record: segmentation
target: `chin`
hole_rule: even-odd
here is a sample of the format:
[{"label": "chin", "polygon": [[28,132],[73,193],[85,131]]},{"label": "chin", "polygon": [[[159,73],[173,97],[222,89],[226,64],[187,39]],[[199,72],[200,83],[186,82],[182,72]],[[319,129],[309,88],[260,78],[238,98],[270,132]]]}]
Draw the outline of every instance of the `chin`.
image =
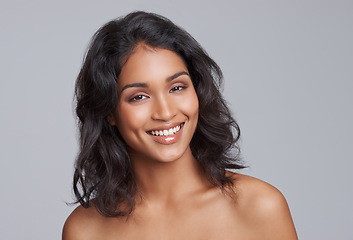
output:
[{"label": "chin", "polygon": [[[155,152],[154,152],[148,156],[145,157],[148,158],[152,161],[155,162],[165,163],[169,163],[177,161],[180,159],[181,159],[187,155],[190,155],[186,152],[191,151],[189,147],[183,148],[177,147],[179,148],[167,149],[155,149]],[[159,151],[158,153],[156,152]]]}]

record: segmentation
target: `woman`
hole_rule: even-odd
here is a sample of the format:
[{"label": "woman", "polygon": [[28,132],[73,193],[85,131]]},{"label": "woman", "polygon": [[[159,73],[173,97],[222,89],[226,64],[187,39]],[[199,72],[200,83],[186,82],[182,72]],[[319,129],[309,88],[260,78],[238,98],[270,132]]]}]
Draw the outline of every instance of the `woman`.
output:
[{"label": "woman", "polygon": [[80,129],[80,151],[76,164],[74,179],[74,193],[81,206],[74,210],[65,223],[63,233],[63,240],[117,239],[297,239],[295,230],[286,201],[280,192],[268,184],[254,178],[226,171],[244,168],[239,161],[237,143],[239,136],[239,127],[232,117],[218,89],[222,76],[220,69],[191,36],[164,17],[144,12],[134,12],[120,19],[109,22],[94,35],[76,83],[77,111]]}]

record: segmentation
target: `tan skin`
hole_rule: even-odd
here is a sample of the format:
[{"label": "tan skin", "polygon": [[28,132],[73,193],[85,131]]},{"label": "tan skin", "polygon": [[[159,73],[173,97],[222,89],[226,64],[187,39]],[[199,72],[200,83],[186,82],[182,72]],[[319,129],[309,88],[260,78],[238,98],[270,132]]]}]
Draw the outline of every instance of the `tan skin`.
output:
[{"label": "tan skin", "polygon": [[[128,149],[134,169],[139,193],[136,198],[135,210],[128,219],[123,217],[111,218],[104,217],[98,213],[92,201],[90,208],[77,207],[66,221],[63,231],[63,240],[103,240],[131,239],[160,240],[185,239],[200,240],[217,239],[248,240],[252,239],[291,240],[297,239],[295,228],[285,199],[276,188],[260,180],[247,176],[228,172],[234,179],[234,194],[226,194],[208,182],[191,152],[189,144],[197,124],[198,114],[198,100],[185,64],[177,54],[168,50],[153,48],[140,44],[126,62],[119,77],[120,98],[116,111],[108,120],[112,125],[117,127],[129,147]],[[153,136],[152,131],[170,129],[176,126],[182,126],[178,132],[169,136]]]}]

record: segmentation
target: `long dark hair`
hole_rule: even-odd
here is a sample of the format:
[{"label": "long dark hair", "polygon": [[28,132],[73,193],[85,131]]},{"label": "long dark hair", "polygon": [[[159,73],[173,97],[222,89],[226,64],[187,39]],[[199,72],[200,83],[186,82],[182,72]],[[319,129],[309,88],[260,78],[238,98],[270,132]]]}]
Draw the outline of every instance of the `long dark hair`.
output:
[{"label": "long dark hair", "polygon": [[112,126],[108,123],[107,118],[115,109],[118,99],[118,88],[117,81],[126,57],[132,54],[135,47],[141,43],[151,46],[170,50],[178,54],[185,62],[199,100],[199,118],[196,130],[190,144],[191,149],[194,156],[202,167],[206,176],[212,184],[223,189],[233,183],[232,179],[226,175],[226,169],[238,169],[243,168],[239,158],[239,149],[237,144],[240,134],[238,125],[232,116],[219,90],[222,79],[222,73],[219,67],[207,54],[192,36],[166,18],[158,15],[139,11],[131,13],[124,17],[108,22],[96,32],[92,39],[76,82],[75,94],[77,102],[76,110],[80,134],[80,150],[76,161],[73,185],[76,201],[85,207],[89,207],[91,199],[101,214],[108,217],[129,215],[134,208],[136,189],[134,174],[125,143],[116,127]]}]

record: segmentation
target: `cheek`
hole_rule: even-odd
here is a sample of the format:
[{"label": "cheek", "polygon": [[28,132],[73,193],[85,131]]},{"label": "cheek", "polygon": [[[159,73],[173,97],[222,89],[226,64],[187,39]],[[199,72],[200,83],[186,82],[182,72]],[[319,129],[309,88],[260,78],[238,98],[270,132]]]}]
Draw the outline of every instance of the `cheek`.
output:
[{"label": "cheek", "polygon": [[124,135],[128,134],[129,135],[131,131],[135,131],[143,127],[146,122],[148,109],[143,107],[130,106],[126,105],[122,105],[121,107],[120,105],[118,111],[119,115],[118,119],[118,123],[117,125],[120,132]]},{"label": "cheek", "polygon": [[181,105],[184,112],[191,117],[193,117],[196,115],[197,118],[199,110],[199,105],[198,98],[195,92],[192,92],[194,93],[188,95],[188,96],[183,98],[180,105]]}]

